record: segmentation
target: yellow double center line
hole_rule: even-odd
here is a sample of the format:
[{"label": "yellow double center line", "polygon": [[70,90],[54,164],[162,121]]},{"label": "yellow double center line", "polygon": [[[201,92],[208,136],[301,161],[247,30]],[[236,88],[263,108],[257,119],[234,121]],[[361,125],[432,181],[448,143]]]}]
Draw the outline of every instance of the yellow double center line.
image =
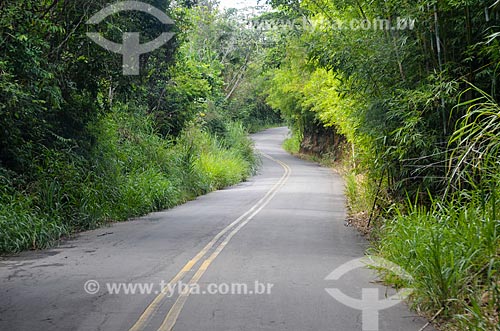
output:
[{"label": "yellow double center line", "polygon": [[[205,259],[184,290],[179,296],[171,308],[160,327],[157,331],[170,331],[172,330],[185,303],[190,293],[191,285],[197,284],[200,279],[211,264],[227,245],[234,235],[237,233],[265,207],[272,200],[279,190],[286,182],[291,174],[291,168],[286,164],[263,153],[263,156],[281,165],[285,171],[283,175],[280,179],[266,194],[263,198],[237,219],[222,230],[194,257],[189,261],[169,283],[166,289],[172,289],[178,282],[182,280],[187,273],[210,251],[223,236],[227,234],[223,241],[218,245],[210,256]],[[170,295],[170,291],[166,290],[160,293],[150,304],[129,331],[143,331],[145,326],[158,311],[165,297]]]}]

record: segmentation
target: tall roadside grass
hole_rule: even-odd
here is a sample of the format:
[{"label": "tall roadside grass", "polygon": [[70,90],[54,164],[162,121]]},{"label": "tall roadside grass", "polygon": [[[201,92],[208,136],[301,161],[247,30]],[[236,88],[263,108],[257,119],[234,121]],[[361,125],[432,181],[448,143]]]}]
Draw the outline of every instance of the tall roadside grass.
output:
[{"label": "tall roadside grass", "polygon": [[296,130],[292,130],[292,134],[283,142],[283,149],[292,154],[297,154],[298,152],[299,154],[302,137],[298,133],[294,132]]},{"label": "tall roadside grass", "polygon": [[413,276],[415,282],[407,285],[414,288],[413,303],[419,310],[433,314],[439,312],[441,318],[450,327],[457,330],[499,330],[500,290],[500,222],[499,197],[494,192],[487,194],[475,193],[471,196],[461,196],[446,203],[436,202],[429,208],[409,203],[406,210],[396,208],[396,217],[387,221],[380,231],[380,240],[375,245],[377,253],[401,266]]},{"label": "tall roadside grass", "polygon": [[345,187],[344,192],[349,203],[348,207],[351,214],[364,214],[366,217],[371,208],[372,208],[376,193],[376,187],[374,187],[368,179],[366,174],[358,173],[354,170],[346,171],[344,169],[343,175],[345,183]]},{"label": "tall roadside grass", "polygon": [[65,151],[48,151],[37,157],[30,175],[20,175],[0,168],[0,252],[11,252],[48,247],[61,237],[78,231],[95,228],[110,221],[121,221],[153,211],[169,208],[205,193],[237,183],[246,179],[254,172],[257,162],[252,145],[241,125],[235,123],[225,124],[224,136],[216,136],[205,131],[200,125],[192,124],[176,139],[166,139],[156,134],[152,121],[143,111],[123,109],[112,112],[102,118],[90,128],[95,137],[90,155],[82,156],[74,151],[75,147],[70,145]]}]

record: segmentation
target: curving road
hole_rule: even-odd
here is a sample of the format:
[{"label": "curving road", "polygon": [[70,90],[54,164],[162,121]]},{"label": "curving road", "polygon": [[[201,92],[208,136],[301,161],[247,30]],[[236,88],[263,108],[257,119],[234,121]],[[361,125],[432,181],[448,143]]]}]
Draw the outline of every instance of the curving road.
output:
[{"label": "curving road", "polygon": [[[212,193],[170,210],[151,214],[139,219],[84,233],[54,249],[0,258],[0,330],[164,330],[187,331],[288,330],[292,331],[353,330],[418,330],[426,323],[401,304],[384,300],[392,291],[373,282],[376,278],[370,270],[361,268],[339,272],[337,279],[325,280],[335,269],[363,256],[367,244],[355,230],[344,226],[345,206],[342,180],[329,170],[291,156],[280,148],[288,130],[283,127],[252,135],[258,150],[262,152],[263,165],[259,173],[249,181],[230,188]],[[348,307],[361,301],[381,301],[393,307],[378,311],[380,305],[362,310]],[[339,302],[325,290],[341,292],[346,297]]]}]

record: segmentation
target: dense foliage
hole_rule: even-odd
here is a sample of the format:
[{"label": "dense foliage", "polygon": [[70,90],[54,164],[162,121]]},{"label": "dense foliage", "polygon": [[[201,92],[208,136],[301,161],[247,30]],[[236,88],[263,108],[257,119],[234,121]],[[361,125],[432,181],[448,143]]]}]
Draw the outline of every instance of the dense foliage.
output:
[{"label": "dense foliage", "polygon": [[486,4],[482,1],[374,1],[370,2],[358,1],[270,1],[293,21],[297,21],[300,29],[288,28],[286,35],[287,41],[280,63],[274,71],[268,102],[287,116],[300,136],[310,126],[324,125],[335,127],[352,144],[356,160],[375,177],[384,176],[392,198],[405,196],[405,192],[424,192],[443,193],[449,183],[447,174],[450,158],[447,152],[454,147],[450,138],[462,118],[467,112],[466,102],[489,94],[494,103],[498,98],[499,88],[497,83],[500,57],[498,41],[493,32],[499,21],[498,5]]}]

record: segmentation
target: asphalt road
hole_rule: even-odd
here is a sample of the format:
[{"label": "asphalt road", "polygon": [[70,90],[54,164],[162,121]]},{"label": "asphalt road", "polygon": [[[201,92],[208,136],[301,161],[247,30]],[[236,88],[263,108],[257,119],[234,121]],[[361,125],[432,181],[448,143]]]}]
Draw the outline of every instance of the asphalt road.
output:
[{"label": "asphalt road", "polygon": [[[338,301],[325,289],[337,289],[354,300],[383,300],[394,292],[377,283],[374,273],[366,268],[344,269],[336,277],[325,278],[342,265],[363,256],[367,243],[355,230],[344,226],[345,206],[342,180],[330,170],[288,155],[280,147],[287,129],[271,129],[253,136],[257,149],[263,153],[263,164],[259,174],[243,184],[212,193],[170,210],[151,214],[139,219],[84,233],[53,249],[0,258],[0,330],[166,330],[187,331],[288,330],[293,331],[348,330],[419,330],[425,323],[401,303],[377,312],[379,305],[363,312]],[[342,299],[348,304],[352,299]]]}]

